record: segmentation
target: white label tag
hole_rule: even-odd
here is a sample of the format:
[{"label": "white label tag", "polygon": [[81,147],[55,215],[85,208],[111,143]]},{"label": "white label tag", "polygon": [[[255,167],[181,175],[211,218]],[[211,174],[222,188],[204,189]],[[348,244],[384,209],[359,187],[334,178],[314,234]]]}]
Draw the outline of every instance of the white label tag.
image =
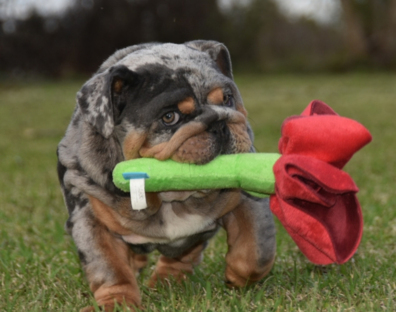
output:
[{"label": "white label tag", "polygon": [[145,179],[130,179],[130,192],[132,208],[134,210],[141,210],[147,208],[147,205],[145,193]]}]

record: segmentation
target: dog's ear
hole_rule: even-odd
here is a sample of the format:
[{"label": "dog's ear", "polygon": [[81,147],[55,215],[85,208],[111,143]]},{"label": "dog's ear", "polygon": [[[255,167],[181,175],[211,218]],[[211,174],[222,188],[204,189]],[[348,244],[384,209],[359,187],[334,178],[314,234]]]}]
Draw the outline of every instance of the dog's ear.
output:
[{"label": "dog's ear", "polygon": [[77,102],[87,122],[91,124],[100,134],[106,138],[109,138],[113,131],[115,114],[122,110],[120,107],[115,107],[114,100],[114,96],[120,95],[129,86],[137,84],[138,74],[128,69],[126,66],[121,65],[119,66],[111,67],[110,69],[95,75],[85,83],[81,89],[77,94]]},{"label": "dog's ear", "polygon": [[229,78],[233,79],[231,58],[228,50],[225,45],[219,42],[215,41],[195,40],[197,41],[192,41],[185,43],[189,47],[205,52],[214,60],[221,72]]},{"label": "dog's ear", "polygon": [[160,43],[150,42],[152,43],[147,43],[135,45],[124,48],[117,51],[106,60],[103,62],[99,69],[97,73],[101,73],[105,71],[107,69],[116,64],[117,62],[125,57],[130,54],[143,49],[147,49],[154,46],[159,44]]}]

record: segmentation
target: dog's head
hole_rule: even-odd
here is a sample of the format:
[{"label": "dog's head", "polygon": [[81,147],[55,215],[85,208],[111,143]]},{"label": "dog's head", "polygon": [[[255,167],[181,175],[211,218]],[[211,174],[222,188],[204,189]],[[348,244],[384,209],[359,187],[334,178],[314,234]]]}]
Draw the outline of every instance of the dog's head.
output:
[{"label": "dog's head", "polygon": [[252,143],[253,139],[240,94],[233,80],[230,57],[227,49],[223,44],[212,41],[195,41],[184,44],[150,44],[134,46],[119,51],[105,62],[100,69],[83,87],[78,94],[78,104],[85,118],[91,126],[105,138],[115,137],[120,143],[126,160],[141,157],[154,157],[161,160],[169,158],[182,162],[202,164],[210,161],[220,154],[230,154],[253,151]]}]

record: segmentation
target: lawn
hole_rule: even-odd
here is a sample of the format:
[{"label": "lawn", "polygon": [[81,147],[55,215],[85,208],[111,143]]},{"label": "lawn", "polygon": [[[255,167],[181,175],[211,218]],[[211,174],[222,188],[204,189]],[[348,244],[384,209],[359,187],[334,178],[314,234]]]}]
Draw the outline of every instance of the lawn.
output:
[{"label": "lawn", "polygon": [[[365,125],[373,135],[373,142],[355,155],[345,169],[354,179],[360,189],[358,196],[363,210],[365,225],[363,239],[356,255],[346,264],[321,267],[310,264],[299,251],[282,226],[277,221],[277,257],[275,266],[269,276],[257,285],[241,290],[228,290],[223,283],[224,259],[226,248],[224,232],[220,232],[206,250],[204,260],[189,281],[181,285],[175,283],[152,290],[143,285],[150,273],[157,254],[152,255],[150,264],[139,278],[145,311],[382,311],[396,310],[396,198],[394,189],[396,180],[396,143],[394,138],[396,109],[396,74],[347,74],[342,75],[313,75],[237,76],[236,79],[248,110],[250,122],[256,133],[255,147],[261,152],[276,152],[281,123],[287,116],[299,114],[312,99],[320,99],[328,103],[341,115],[355,119]],[[12,83],[2,81],[0,87],[0,311],[75,311],[94,302],[82,272],[74,244],[62,229],[67,216],[56,176],[56,147],[64,132],[74,107],[74,98],[83,81]]]}]

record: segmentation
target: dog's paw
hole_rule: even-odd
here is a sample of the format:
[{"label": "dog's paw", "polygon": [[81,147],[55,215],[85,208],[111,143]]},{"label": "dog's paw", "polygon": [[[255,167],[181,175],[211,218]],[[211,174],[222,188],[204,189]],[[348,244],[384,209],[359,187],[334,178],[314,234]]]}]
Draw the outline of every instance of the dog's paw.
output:
[{"label": "dog's paw", "polygon": [[107,312],[120,311],[136,311],[141,308],[141,301],[139,292],[129,292],[125,291],[116,293],[115,291],[122,289],[122,284],[117,286],[107,287],[103,287],[96,291],[94,295],[96,302],[96,306],[89,306],[82,309],[81,312],[103,311]]},{"label": "dog's paw", "polygon": [[167,285],[169,286],[171,281],[174,281],[178,283],[182,283],[183,281],[187,279],[187,275],[183,272],[174,270],[176,271],[168,272],[170,271],[164,272],[154,272],[150,278],[147,284],[148,288],[155,288],[158,284]]},{"label": "dog's paw", "polygon": [[[125,302],[125,300],[122,304],[114,301],[113,302],[105,303],[100,305],[94,306],[89,306],[84,308],[79,311],[82,312],[92,312],[99,311],[108,312],[123,311],[127,312],[128,311],[134,312],[137,311],[137,306],[131,303]],[[140,307],[139,312],[141,308],[142,307]]]},{"label": "dog's paw", "polygon": [[157,263],[156,267],[147,285],[151,288],[155,288],[157,283],[168,284],[171,279],[179,283],[187,279],[187,276],[193,274],[194,266],[200,263],[202,259],[203,244],[200,244],[189,251],[183,255],[177,258],[169,258],[162,255],[159,259]]},{"label": "dog's paw", "polygon": [[255,283],[259,281],[265,277],[270,271],[272,267],[274,262],[274,258],[268,261],[265,265],[259,266],[253,266],[249,267],[245,265],[239,265],[242,263],[236,263],[238,262],[232,263],[233,265],[232,267],[229,263],[226,268],[225,275],[225,283],[227,287],[232,288],[236,288],[245,287]]}]

